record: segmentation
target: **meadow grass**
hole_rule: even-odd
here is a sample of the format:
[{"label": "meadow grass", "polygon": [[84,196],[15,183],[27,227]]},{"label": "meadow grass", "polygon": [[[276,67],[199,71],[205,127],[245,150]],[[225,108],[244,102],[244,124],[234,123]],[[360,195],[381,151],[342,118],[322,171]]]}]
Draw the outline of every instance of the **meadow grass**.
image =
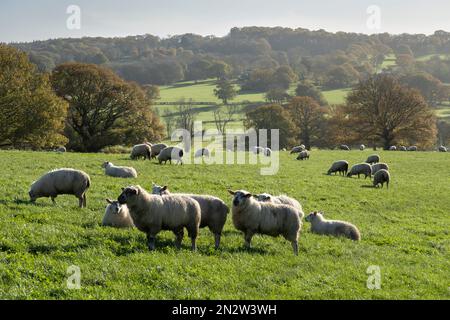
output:
[{"label": "meadow grass", "polygon": [[[449,258],[450,154],[433,152],[378,152],[390,166],[392,181],[389,189],[372,189],[370,180],[324,175],[333,160],[346,159],[352,164],[362,161],[373,151],[314,151],[308,161],[297,161],[286,152],[280,152],[280,171],[274,176],[260,176],[260,165],[158,165],[153,161],[130,161],[126,155],[0,151],[0,165],[4,168],[0,178],[0,299],[387,299],[448,299],[450,295]],[[105,198],[117,198],[121,187],[137,183],[149,190],[152,182],[166,184],[174,191],[212,194],[231,204],[226,188],[243,188],[253,192],[285,193],[298,199],[307,213],[313,210],[323,210],[328,218],[350,221],[359,227],[363,239],[359,243],[346,239],[310,234],[310,224],[304,223],[300,238],[300,253],[294,257],[289,242],[280,237],[254,236],[252,249],[244,250],[242,234],[234,229],[229,215],[225,228],[221,248],[214,251],[212,234],[202,228],[198,241],[198,252],[189,251],[189,241],[185,238],[182,249],[178,251],[173,246],[173,235],[169,232],[160,232],[155,252],[148,252],[144,234],[136,230],[119,230],[100,225],[106,203]],[[49,199],[39,199],[35,205],[29,204],[27,194],[30,183],[46,172],[57,167],[74,167],[88,172],[92,181],[86,209],[77,209],[77,199],[72,196],[59,196],[54,206]],[[106,159],[118,165],[131,165],[137,169],[139,176],[136,180],[124,180],[105,176],[100,166]],[[67,289],[67,269],[71,264],[81,268],[81,290]],[[367,289],[367,267],[377,265],[381,270],[381,290]]]}]

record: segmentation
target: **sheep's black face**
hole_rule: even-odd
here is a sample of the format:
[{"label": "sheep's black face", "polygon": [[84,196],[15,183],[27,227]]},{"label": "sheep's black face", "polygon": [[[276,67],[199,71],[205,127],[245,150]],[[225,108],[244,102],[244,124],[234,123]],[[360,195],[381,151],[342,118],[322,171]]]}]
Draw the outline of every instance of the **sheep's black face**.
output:
[{"label": "sheep's black face", "polygon": [[246,203],[247,200],[252,197],[252,194],[245,191],[239,191],[233,192],[229,191],[234,195],[233,201],[233,205],[237,207],[237,206],[241,206]]},{"label": "sheep's black face", "polygon": [[123,189],[122,188],[122,193],[119,195],[118,200],[119,204],[125,204],[132,198],[137,195],[138,195],[139,191],[137,188],[133,187],[128,187]]},{"label": "sheep's black face", "polygon": [[31,202],[35,202],[36,198],[31,190],[30,189],[29,194],[30,200]]}]

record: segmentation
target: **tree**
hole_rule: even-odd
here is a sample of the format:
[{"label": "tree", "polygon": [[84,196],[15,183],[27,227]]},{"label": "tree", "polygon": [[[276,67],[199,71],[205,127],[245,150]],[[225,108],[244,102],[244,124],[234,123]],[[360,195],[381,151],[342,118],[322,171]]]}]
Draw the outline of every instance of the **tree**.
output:
[{"label": "tree", "polygon": [[198,112],[195,110],[192,104],[192,101],[188,101],[186,104],[184,101],[180,101],[176,112],[177,117],[176,118],[176,123],[178,128],[188,130],[191,135],[191,137],[194,133],[194,127],[195,117]]},{"label": "tree", "polygon": [[435,142],[436,132],[435,116],[420,94],[417,90],[404,87],[394,78],[388,75],[378,75],[359,83],[347,97],[347,111],[350,121],[350,125],[362,140],[371,140],[377,143],[381,143],[385,149],[399,142],[429,146]]},{"label": "tree", "polygon": [[290,119],[286,110],[282,107],[273,103],[272,105],[262,106],[246,113],[246,117],[244,121],[244,125],[246,129],[254,128],[256,130],[265,129],[269,130],[267,142],[270,147],[272,144],[270,133],[270,129],[279,129],[279,147],[282,148],[287,147],[293,143],[292,135],[294,131],[294,125]]},{"label": "tree", "polygon": [[289,94],[287,93],[285,89],[279,88],[274,88],[270,89],[266,92],[265,97],[266,101],[270,102],[271,103],[276,103],[280,104],[289,98]]},{"label": "tree", "polygon": [[214,90],[214,95],[218,98],[222,100],[224,104],[228,104],[228,101],[234,99],[237,95],[237,91],[234,86],[232,82],[227,80],[219,80],[215,89]]},{"label": "tree", "polygon": [[324,85],[329,88],[344,88],[350,86],[356,82],[360,77],[359,73],[354,67],[349,64],[343,64],[345,65],[336,66],[331,69],[327,74],[327,79]]},{"label": "tree", "polygon": [[439,79],[435,78],[430,74],[423,72],[418,73],[408,74],[400,78],[400,81],[404,84],[416,89],[419,90],[422,95],[425,99],[429,105],[435,107],[440,102],[447,99],[447,95],[446,88]]},{"label": "tree", "polygon": [[0,44],[0,146],[43,148],[66,144],[67,140],[63,135],[64,123],[67,112],[67,104],[53,93],[49,80],[47,75],[38,73],[35,66],[28,59],[26,54],[14,48]]},{"label": "tree", "polygon": [[320,104],[321,105],[326,105],[327,103],[321,91],[317,89],[314,85],[309,82],[305,81],[301,81],[297,86],[296,90],[296,94],[297,96],[310,97]]},{"label": "tree", "polygon": [[149,99],[152,101],[160,99],[160,90],[158,86],[154,85],[145,85],[144,84],[143,89]]},{"label": "tree", "polygon": [[450,143],[450,123],[442,120],[437,122],[438,136],[438,144],[441,145],[449,145]]},{"label": "tree", "polygon": [[234,115],[237,114],[238,110],[239,110],[239,106],[235,105],[227,105],[229,106],[225,106],[215,109],[213,115],[214,113],[214,120],[217,130],[222,134],[226,133],[225,132],[226,127],[230,121],[232,121]]},{"label": "tree", "polygon": [[310,97],[294,97],[291,101],[288,107],[288,111],[296,128],[296,134],[299,138],[299,142],[303,143],[307,149],[310,149],[312,145],[317,143],[324,139],[325,135],[324,131],[326,126],[325,125],[326,120],[325,118],[326,110],[318,104],[315,100]]},{"label": "tree", "polygon": [[231,68],[228,64],[223,61],[218,60],[220,61],[215,61],[208,69],[208,70],[210,74],[218,79],[225,79],[231,72]]},{"label": "tree", "polygon": [[51,78],[53,87],[58,96],[62,97],[68,101],[70,106],[67,120],[66,133],[69,138],[69,145],[76,150],[82,151],[95,152],[106,146],[121,144],[131,144],[146,141],[160,140],[164,129],[159,119],[153,112],[148,98],[145,93],[137,84],[125,82],[110,70],[96,65],[75,63],[68,63],[58,66],[53,72]]}]

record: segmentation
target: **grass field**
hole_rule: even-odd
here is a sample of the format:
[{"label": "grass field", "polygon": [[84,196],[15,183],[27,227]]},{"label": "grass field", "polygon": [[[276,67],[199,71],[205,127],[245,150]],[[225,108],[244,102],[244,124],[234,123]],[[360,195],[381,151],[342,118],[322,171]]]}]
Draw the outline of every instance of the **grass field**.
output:
[{"label": "grass field", "polygon": [[[364,160],[371,151],[313,151],[309,161],[296,161],[286,152],[280,154],[280,169],[276,176],[260,176],[259,165],[209,165],[161,166],[149,161],[130,162],[126,155],[37,153],[0,150],[0,164],[4,169],[0,179],[0,299],[280,299],[411,299],[450,299],[449,250],[450,199],[448,195],[450,154],[431,152],[404,153],[380,151],[381,159],[390,165],[392,180],[389,190],[368,188],[370,180],[324,175],[332,161],[345,158],[352,164]],[[253,192],[285,193],[295,197],[302,203],[305,212],[322,209],[329,218],[346,220],[358,225],[363,239],[358,243],[345,239],[310,234],[308,222],[304,224],[301,235],[299,256],[293,256],[289,243],[280,237],[256,236],[253,240],[253,249],[244,250],[242,235],[233,228],[230,215],[225,228],[221,250],[213,250],[213,238],[208,230],[202,229],[198,240],[198,252],[191,253],[186,237],[181,251],[174,250],[172,233],[164,232],[159,235],[156,252],[148,252],[144,234],[136,230],[119,230],[100,226],[107,198],[116,198],[123,186],[137,183],[148,189],[152,182],[169,185],[174,192],[181,191],[212,194],[231,204],[226,188],[244,188]],[[46,171],[58,167],[75,167],[90,173],[92,185],[88,193],[88,209],[77,209],[77,198],[70,196],[58,196],[56,207],[47,199],[39,199],[36,205],[29,204],[27,194],[30,183]],[[140,174],[136,180],[122,180],[105,176],[100,166],[105,159],[120,165],[133,165]],[[381,290],[371,290],[366,287],[367,268],[373,264],[381,269]],[[81,290],[67,289],[67,269],[72,264],[81,268]]]}]

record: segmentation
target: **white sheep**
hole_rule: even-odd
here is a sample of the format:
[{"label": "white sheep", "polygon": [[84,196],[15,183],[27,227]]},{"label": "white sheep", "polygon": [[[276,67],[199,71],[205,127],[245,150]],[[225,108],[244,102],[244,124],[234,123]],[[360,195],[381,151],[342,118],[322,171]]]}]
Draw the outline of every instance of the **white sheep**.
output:
[{"label": "white sheep", "polygon": [[438,151],[441,152],[447,152],[447,148],[445,146],[441,145],[440,147],[439,145]]},{"label": "white sheep", "polygon": [[364,151],[366,147],[365,146],[364,144],[361,144],[359,148],[361,151]]},{"label": "white sheep", "polygon": [[118,200],[121,205],[126,204],[128,208],[135,226],[141,231],[147,234],[148,247],[151,251],[155,249],[156,236],[162,230],[170,230],[176,235],[175,246],[180,249],[184,234],[184,228],[188,230],[188,235],[191,239],[191,247],[192,251],[196,251],[196,241],[199,230],[201,211],[199,203],[193,199],[189,197],[177,195],[168,195],[164,196],[152,195],[139,186],[130,186],[122,189],[122,193],[119,195]]},{"label": "white sheep", "polygon": [[[215,240],[215,248],[218,249],[220,245],[220,241],[222,232],[226,221],[229,210],[228,206],[220,199],[216,197],[208,195],[189,194],[181,193],[183,194],[178,193],[175,195],[180,195],[187,196],[195,200],[199,203],[201,210],[201,217],[200,228],[208,227],[210,231],[214,234]],[[171,194],[167,186],[162,187],[153,183],[152,188],[152,194],[164,196],[170,194]]]},{"label": "white sheep", "polygon": [[358,164],[355,164],[348,173],[347,176],[347,177],[351,177],[354,175],[358,175],[358,179],[361,176],[359,175],[364,174],[366,179],[368,175],[370,179],[371,178],[371,174],[372,168],[371,170],[371,165],[367,163],[362,163]]},{"label": "white sheep", "polygon": [[183,162],[182,158],[184,154],[184,150],[178,147],[167,147],[161,151],[157,157],[160,165],[163,161],[165,165],[166,164],[168,160],[171,165],[172,161],[172,160],[176,160],[177,164],[181,164],[182,166]]},{"label": "white sheep", "polygon": [[246,248],[250,248],[251,244],[251,240],[254,234],[265,234],[275,237],[281,235],[286,239],[291,242],[294,254],[298,256],[298,239],[302,224],[299,210],[289,205],[281,204],[277,204],[270,202],[260,202],[253,198],[252,194],[244,190],[234,191],[228,190],[233,196],[232,219],[235,227],[244,233],[245,243]]},{"label": "white sheep", "polygon": [[341,174],[346,175],[348,171],[348,167],[349,165],[347,161],[345,160],[341,160],[334,162],[328,171],[327,174],[330,175],[334,172],[336,176],[337,171],[341,176]]},{"label": "white sheep", "polygon": [[118,228],[131,228],[135,226],[129,212],[127,205],[122,205],[117,201],[113,201],[109,199],[105,199],[108,203],[107,207],[106,207],[104,216],[102,220],[102,226],[108,226]]},{"label": "white sheep", "polygon": [[32,183],[29,191],[30,201],[34,203],[38,197],[50,197],[53,203],[56,203],[55,200],[58,195],[68,194],[75,195],[79,200],[79,207],[81,208],[86,207],[86,193],[91,184],[91,181],[89,175],[82,171],[69,168],[63,168],[50,171],[41,177],[36,181]]},{"label": "white sheep", "polygon": [[399,149],[399,151],[407,151],[407,150],[406,146],[400,146]]},{"label": "white sheep", "polygon": [[367,160],[365,162],[369,164],[377,163],[380,162],[380,156],[376,154],[374,154],[369,156],[368,156]]},{"label": "white sheep", "polygon": [[395,146],[390,146],[389,149],[389,151],[396,151],[397,149],[397,147]]},{"label": "white sheep", "polygon": [[371,166],[372,170],[372,175],[373,175],[377,172],[382,169],[389,170],[389,166],[385,163],[376,163],[378,164],[374,164]]},{"label": "white sheep", "polygon": [[302,143],[301,145],[293,147],[290,152],[290,154],[297,153],[299,153],[305,150],[306,149],[304,145]]},{"label": "white sheep", "polygon": [[310,158],[310,152],[307,150],[303,150],[305,151],[301,151],[296,159],[297,160],[305,160]]},{"label": "white sheep", "polygon": [[373,181],[373,186],[376,187],[377,187],[380,183],[382,188],[385,182],[387,186],[387,188],[389,188],[390,176],[389,172],[385,169],[381,169],[375,173]]},{"label": "white sheep", "polygon": [[417,151],[418,150],[417,146],[411,146],[407,148],[407,151]]},{"label": "white sheep", "polygon": [[195,153],[195,158],[203,157],[204,156],[209,157],[210,155],[210,151],[206,148],[202,148],[198,150]]},{"label": "white sheep", "polygon": [[105,169],[105,174],[112,177],[127,178],[137,178],[137,173],[135,169],[131,167],[116,166],[112,164],[114,163],[108,162],[104,162],[101,167]]},{"label": "white sheep", "polygon": [[130,156],[131,159],[134,160],[138,159],[142,157],[145,159],[151,160],[151,148],[148,144],[144,143],[145,144],[140,144],[133,146]]},{"label": "white sheep", "polygon": [[311,232],[322,235],[343,236],[348,238],[352,240],[359,241],[361,238],[358,228],[354,225],[348,222],[336,220],[326,220],[323,216],[323,212],[312,212],[304,219],[311,223]]},{"label": "white sheep", "polygon": [[304,215],[304,213],[301,204],[297,200],[286,195],[273,196],[273,195],[266,193],[261,193],[263,194],[254,195],[254,196],[258,201],[263,202],[271,202],[277,204],[284,204],[292,206],[298,210],[299,212],[300,219],[303,219]]},{"label": "white sheep", "polygon": [[65,153],[67,151],[66,147],[62,146],[60,148],[59,146],[56,150],[56,152],[61,153]]}]

